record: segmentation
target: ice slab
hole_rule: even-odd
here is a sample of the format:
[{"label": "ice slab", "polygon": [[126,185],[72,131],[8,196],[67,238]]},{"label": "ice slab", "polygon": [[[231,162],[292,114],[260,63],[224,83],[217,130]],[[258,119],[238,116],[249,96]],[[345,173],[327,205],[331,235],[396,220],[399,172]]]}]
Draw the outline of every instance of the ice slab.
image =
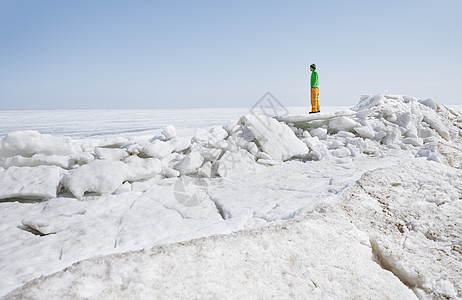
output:
[{"label": "ice slab", "polygon": [[61,177],[65,170],[55,166],[38,166],[36,167],[11,167],[6,170],[0,168],[0,199],[15,198],[49,199],[50,198],[56,197]]}]

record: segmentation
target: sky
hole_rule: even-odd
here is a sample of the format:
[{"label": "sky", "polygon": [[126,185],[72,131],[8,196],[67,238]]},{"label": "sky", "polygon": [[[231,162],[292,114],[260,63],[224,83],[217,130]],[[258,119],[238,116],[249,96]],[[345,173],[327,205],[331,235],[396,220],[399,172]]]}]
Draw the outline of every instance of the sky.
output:
[{"label": "sky", "polygon": [[268,90],[285,106],[309,106],[309,64],[316,63],[319,75],[320,105],[354,106],[362,94],[388,93],[409,95],[424,99],[431,98],[441,104],[462,104],[462,0],[428,1],[424,0],[378,1],[198,1],[40,0],[0,0],[0,109],[42,109],[252,107]]}]

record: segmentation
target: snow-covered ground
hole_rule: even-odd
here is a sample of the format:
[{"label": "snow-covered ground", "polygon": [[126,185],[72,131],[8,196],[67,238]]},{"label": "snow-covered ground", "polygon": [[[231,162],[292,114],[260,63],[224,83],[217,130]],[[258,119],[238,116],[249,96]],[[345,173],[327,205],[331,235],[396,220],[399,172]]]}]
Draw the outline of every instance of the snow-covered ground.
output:
[{"label": "snow-covered ground", "polygon": [[351,109],[335,109],[312,115],[292,113],[274,118],[262,114],[245,112],[240,118],[235,110],[229,120],[208,119],[206,125],[223,124],[188,131],[191,126],[165,126],[151,132],[136,125],[129,127],[139,135],[131,139],[120,123],[97,138],[93,132],[49,135],[32,131],[19,131],[6,134],[0,141],[0,266],[0,294],[9,299],[89,298],[93,299],[173,297],[224,298],[258,298],[281,297],[312,298],[461,298],[462,293],[462,116],[456,111],[427,99],[379,94],[365,96]]}]

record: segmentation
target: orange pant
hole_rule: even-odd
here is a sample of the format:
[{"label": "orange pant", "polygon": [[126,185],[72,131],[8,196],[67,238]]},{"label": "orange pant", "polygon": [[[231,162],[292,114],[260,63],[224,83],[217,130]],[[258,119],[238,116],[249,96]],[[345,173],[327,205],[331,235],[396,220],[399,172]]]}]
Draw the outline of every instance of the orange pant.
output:
[{"label": "orange pant", "polygon": [[319,99],[319,88],[312,88],[311,91],[311,100],[312,112],[316,112],[320,111],[320,107],[318,97]]}]

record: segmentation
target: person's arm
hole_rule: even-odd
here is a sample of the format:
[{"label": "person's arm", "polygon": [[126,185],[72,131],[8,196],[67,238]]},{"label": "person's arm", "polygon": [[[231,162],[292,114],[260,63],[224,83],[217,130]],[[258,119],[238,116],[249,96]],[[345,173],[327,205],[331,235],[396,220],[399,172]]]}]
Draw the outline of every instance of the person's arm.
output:
[{"label": "person's arm", "polygon": [[317,72],[313,71],[311,75],[311,88],[314,88],[318,86],[318,76]]}]

